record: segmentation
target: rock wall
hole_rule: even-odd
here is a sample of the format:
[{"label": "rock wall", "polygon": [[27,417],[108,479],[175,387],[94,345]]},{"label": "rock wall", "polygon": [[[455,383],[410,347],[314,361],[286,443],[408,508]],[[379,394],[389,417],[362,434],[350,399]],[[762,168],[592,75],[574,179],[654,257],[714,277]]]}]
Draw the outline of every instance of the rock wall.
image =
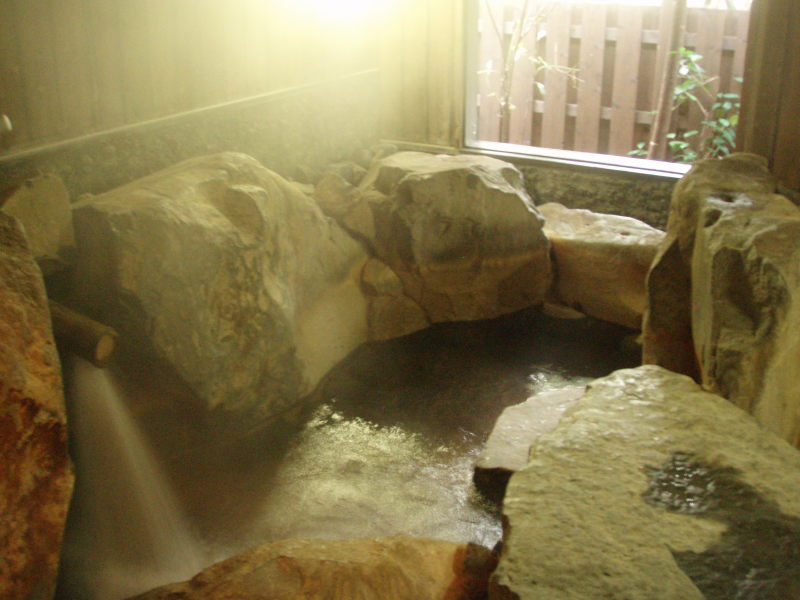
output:
[{"label": "rock wall", "polygon": [[0,374],[0,454],[2,460],[0,474],[0,597],[10,600],[45,600],[52,597],[59,560],[60,545],[73,483],[73,476],[67,452],[67,430],[59,360],[52,335],[49,312],[41,273],[30,252],[22,228],[15,218],[0,212]]},{"label": "rock wall", "polygon": [[774,194],[774,183],[763,161],[752,155],[734,155],[722,160],[700,162],[679,184],[673,197],[667,236],[652,267],[648,279],[649,308],[644,327],[644,360],[693,376],[708,389],[717,392],[754,415],[766,427],[794,444],[800,444],[800,389],[795,370],[800,361],[800,344],[796,335],[800,321],[800,303],[796,297],[800,286],[800,209],[785,197]]},{"label": "rock wall", "polygon": [[527,190],[537,205],[555,202],[573,209],[585,209],[593,212],[631,217],[662,230],[666,227],[669,210],[670,196],[678,179],[619,172],[602,172],[597,169],[547,164],[528,165],[520,164],[519,167],[524,176]]}]

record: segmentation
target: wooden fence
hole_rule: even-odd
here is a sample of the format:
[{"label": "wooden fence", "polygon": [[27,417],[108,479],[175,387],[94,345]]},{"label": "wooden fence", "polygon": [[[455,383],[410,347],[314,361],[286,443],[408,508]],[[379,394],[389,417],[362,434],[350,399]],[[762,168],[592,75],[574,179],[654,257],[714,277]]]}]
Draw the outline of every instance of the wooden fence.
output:
[{"label": "wooden fence", "polygon": [[[538,2],[539,17],[520,45],[525,49],[518,52],[510,92],[511,107],[507,139],[501,133],[500,87],[502,80],[502,55],[507,49],[520,8],[520,2],[491,2],[493,19],[482,0],[478,26],[478,57],[477,139],[551,148],[621,155],[627,155],[639,143],[647,140],[658,94],[659,74],[668,55],[671,17],[663,16],[661,7]],[[717,77],[708,87],[713,97],[718,92],[740,92],[736,77],[743,76],[749,12],[690,7],[688,11],[684,46],[703,56],[701,63],[708,75]],[[675,114],[671,131],[699,129],[703,118],[700,109],[686,106]],[[534,56],[544,61],[551,67],[533,61]],[[572,69],[568,73],[552,66]]]}]

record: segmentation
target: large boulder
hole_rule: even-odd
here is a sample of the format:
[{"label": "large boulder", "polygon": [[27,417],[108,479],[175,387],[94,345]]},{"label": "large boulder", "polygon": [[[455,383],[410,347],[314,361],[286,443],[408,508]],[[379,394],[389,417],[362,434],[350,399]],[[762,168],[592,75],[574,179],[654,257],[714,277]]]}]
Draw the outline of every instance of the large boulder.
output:
[{"label": "large boulder", "polygon": [[633,218],[597,213],[581,209],[570,209],[558,203],[547,203],[538,207],[545,220],[544,232],[552,244],[555,267],[554,293],[559,301],[597,318],[639,330],[646,304],[645,279],[651,263],[664,236],[663,232]]},{"label": "large boulder", "polygon": [[22,228],[16,219],[0,211],[0,454],[2,461],[0,476],[0,597],[10,600],[42,600],[51,598],[54,590],[62,536],[73,483],[73,476],[67,450],[66,420],[59,359],[54,342],[42,276],[27,245]]},{"label": "large boulder", "polygon": [[395,536],[390,538],[334,541],[303,539],[288,539],[265,545],[217,564],[205,570],[188,582],[169,585],[139,596],[135,600],[232,600],[237,597],[252,600],[403,600],[478,600],[485,597],[487,581],[495,561],[488,550],[479,546],[456,544],[451,542]]},{"label": "large boulder", "polygon": [[689,378],[652,365],[618,371],[593,383],[552,432],[542,435],[532,448],[529,464],[511,477],[504,503],[505,536],[502,556],[489,588],[491,599],[556,600],[596,600],[603,597],[631,600],[690,600],[740,598],[789,599],[800,595],[800,453],[728,401],[701,388]]},{"label": "large boulder", "polygon": [[358,283],[367,255],[363,248],[333,221],[325,217],[313,201],[288,182],[244,154],[227,153],[190,160],[102,195],[81,199],[73,213],[79,245],[77,303],[120,331],[121,335],[144,343],[166,360],[209,406],[267,418],[290,407],[311,389],[328,369],[366,338],[366,306]]},{"label": "large boulder", "polygon": [[[326,180],[318,196],[329,214],[370,247],[376,257],[391,269],[400,284],[392,294],[401,319],[409,324],[407,333],[428,323],[491,318],[540,303],[548,290],[550,279],[549,245],[542,231],[542,219],[525,190],[521,174],[513,165],[487,157],[460,155],[435,155],[417,152],[401,152],[376,161],[355,192],[333,178]],[[371,308],[384,316],[370,320],[376,324],[391,319],[387,294],[388,286],[383,286]],[[420,315],[409,319],[409,301],[419,306]],[[373,338],[380,339],[389,336],[379,330],[373,332]],[[388,283],[391,278],[386,274],[380,278]]]},{"label": "large boulder", "polygon": [[727,159],[703,162],[695,166],[676,187],[672,203],[668,234],[648,277],[649,310],[644,331],[644,360],[693,376],[704,385],[755,415],[762,424],[794,444],[800,444],[800,383],[795,372],[800,362],[800,346],[796,332],[800,330],[800,228],[800,209],[785,197],[771,193],[775,185],[762,159],[748,155],[735,155]]}]

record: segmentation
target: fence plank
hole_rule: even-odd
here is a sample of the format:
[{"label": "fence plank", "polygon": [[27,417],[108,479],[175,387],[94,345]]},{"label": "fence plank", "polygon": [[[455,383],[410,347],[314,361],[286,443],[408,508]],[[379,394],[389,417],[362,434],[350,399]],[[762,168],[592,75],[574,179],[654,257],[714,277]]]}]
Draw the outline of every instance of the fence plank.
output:
[{"label": "fence plank", "polygon": [[[694,50],[703,57],[700,63],[706,71],[707,77],[713,77],[720,72],[722,54],[725,29],[725,11],[713,9],[698,9],[696,14],[697,20],[697,27]],[[691,104],[689,110],[688,123],[691,128],[699,131],[703,129],[702,122],[705,117],[703,110],[695,104]],[[719,89],[719,78],[717,77],[705,85],[710,97],[708,102],[715,97]]]},{"label": "fence plank", "polygon": [[575,145],[577,151],[596,152],[599,146],[600,123],[602,106],[603,62],[604,58],[607,9],[606,5],[587,5],[583,11],[583,24],[580,45],[579,74],[580,82],[578,86]]},{"label": "fence plank", "polygon": [[[534,103],[533,86],[535,71],[533,61],[536,51],[536,43],[537,27],[532,27],[520,44],[522,49],[517,59],[514,76],[511,98],[512,107],[508,142],[516,144],[527,145],[531,144]],[[529,17],[535,9],[529,8]]]},{"label": "fence plank", "polygon": [[[479,36],[480,44],[480,59],[478,64],[479,92],[478,138],[486,140],[499,140],[499,104],[497,94],[500,88],[502,62],[501,55],[502,51],[501,42],[494,28],[492,21],[483,4],[482,5]],[[502,27],[502,11],[495,10],[497,27]]]},{"label": "fence plank", "polygon": [[641,31],[643,23],[643,7],[630,7],[619,7],[618,17],[620,32],[627,35],[621,35],[616,44],[613,83],[609,147],[609,154],[626,155],[634,148],[635,121],[639,63],[641,48]]},{"label": "fence plank", "polygon": [[654,89],[651,96],[651,107],[655,110],[658,105],[658,99],[661,93],[660,86],[663,71],[667,62],[670,50],[670,39],[675,11],[676,0],[662,0],[662,6],[660,11],[656,60],[655,69],[655,82]]},{"label": "fence plank", "polygon": [[[732,77],[743,77],[745,70],[745,62],[747,51],[747,37],[750,19],[750,13],[747,11],[737,11],[737,32],[735,37],[736,45],[734,49],[734,55],[732,73]],[[732,87],[732,91],[740,92],[741,88],[741,84],[733,82]]]},{"label": "fence plank", "polygon": [[[547,69],[545,77],[545,92],[544,101],[545,109],[542,128],[542,146],[550,148],[563,149],[565,141],[565,126],[568,77],[554,69]],[[571,9],[570,5],[554,4],[547,18],[546,61],[552,65],[561,66],[567,66],[569,57]]]}]

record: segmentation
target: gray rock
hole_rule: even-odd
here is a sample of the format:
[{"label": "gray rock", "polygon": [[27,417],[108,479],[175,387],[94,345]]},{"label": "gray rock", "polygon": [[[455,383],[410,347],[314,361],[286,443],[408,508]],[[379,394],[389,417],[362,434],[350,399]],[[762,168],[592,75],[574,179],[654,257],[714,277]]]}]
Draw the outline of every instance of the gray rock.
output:
[{"label": "gray rock", "polygon": [[552,245],[556,272],[554,290],[558,299],[567,306],[576,307],[593,317],[639,330],[646,303],[645,278],[664,233],[640,221],[627,217],[597,213],[581,209],[570,209],[556,203],[548,203],[538,207],[545,220],[544,232]]},{"label": "gray rock", "polygon": [[45,600],[52,597],[55,587],[62,538],[73,482],[72,469],[67,450],[67,427],[59,359],[52,333],[47,301],[42,276],[27,245],[20,223],[12,216],[0,212],[0,452],[3,458],[0,473],[0,545],[2,552],[0,563],[0,598],[18,600]]},{"label": "gray rock", "polygon": [[652,365],[620,371],[591,383],[586,393],[551,432],[541,436],[532,449],[530,463],[510,479],[503,510],[506,526],[503,554],[490,586],[490,598],[518,598],[528,600],[596,600],[603,597],[631,600],[691,600],[733,598],[742,590],[758,590],[763,598],[795,598],[800,577],[797,554],[800,541],[800,453],[778,437],[760,427],[753,418],[724,399],[703,390],[689,378]]},{"label": "gray rock", "polygon": [[764,425],[797,446],[800,442],[800,384],[795,371],[800,362],[800,349],[796,333],[800,327],[800,302],[796,297],[800,288],[800,211],[788,198],[770,193],[775,185],[762,159],[749,155],[735,155],[725,159],[698,163],[676,187],[667,236],[652,267],[648,282],[649,308],[643,333],[645,361],[693,376],[708,389],[717,392],[754,415]]},{"label": "gray rock", "polygon": [[333,364],[366,339],[366,305],[359,287],[360,274],[367,257],[365,250],[334,222],[324,216],[314,202],[288,182],[245,155],[229,153],[193,159],[94,198],[82,200],[73,213],[80,246],[76,287],[81,305],[125,335],[146,344],[169,363],[209,406],[265,418],[293,406]]}]

